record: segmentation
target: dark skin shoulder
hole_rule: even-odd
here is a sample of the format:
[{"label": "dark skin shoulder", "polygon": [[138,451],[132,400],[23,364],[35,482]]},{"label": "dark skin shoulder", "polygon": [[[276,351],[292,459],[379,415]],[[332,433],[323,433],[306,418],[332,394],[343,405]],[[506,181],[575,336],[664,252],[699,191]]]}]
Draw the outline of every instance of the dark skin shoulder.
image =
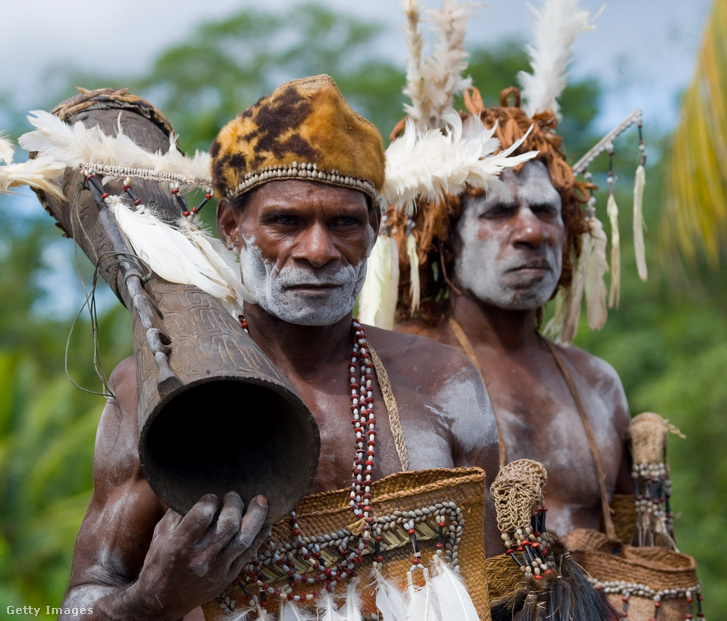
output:
[{"label": "dark skin shoulder", "polygon": [[[496,341],[470,339],[479,361],[505,446],[507,462],[524,457],[542,462],[548,471],[550,483],[546,489],[546,501],[549,508],[548,524],[559,535],[578,527],[598,529],[601,512],[600,494],[591,451],[573,396],[552,354],[543,341],[535,340],[527,346],[508,349],[499,347]],[[627,432],[630,414],[621,382],[613,368],[602,360],[576,347],[556,345],[572,377],[594,434],[605,473],[608,493],[633,493],[627,451]],[[396,331],[425,335],[463,351],[446,320],[434,325],[418,320],[411,320],[394,326]]]}]

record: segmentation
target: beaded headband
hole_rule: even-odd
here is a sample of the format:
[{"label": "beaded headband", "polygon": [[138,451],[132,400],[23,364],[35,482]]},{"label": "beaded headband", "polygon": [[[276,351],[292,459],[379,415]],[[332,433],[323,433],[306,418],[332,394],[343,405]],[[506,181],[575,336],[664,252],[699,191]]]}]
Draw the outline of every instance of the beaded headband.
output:
[{"label": "beaded headband", "polygon": [[239,115],[221,130],[210,148],[213,187],[219,197],[233,198],[269,181],[288,179],[312,180],[362,191],[375,201],[384,182],[384,143],[376,127],[351,109],[330,76],[320,75],[285,83]]}]

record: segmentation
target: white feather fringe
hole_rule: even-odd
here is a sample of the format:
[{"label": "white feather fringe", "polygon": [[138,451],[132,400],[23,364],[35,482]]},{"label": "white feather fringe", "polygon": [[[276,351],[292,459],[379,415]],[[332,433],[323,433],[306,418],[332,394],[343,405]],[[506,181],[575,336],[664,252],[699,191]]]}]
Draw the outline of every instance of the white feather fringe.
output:
[{"label": "white feather fringe", "polygon": [[23,163],[10,164],[0,167],[0,193],[4,193],[15,187],[29,186],[34,189],[46,192],[59,198],[63,198],[63,193],[60,187],[54,182],[66,169],[65,164],[40,157]]},{"label": "white feather fringe", "polygon": [[620,300],[621,265],[620,254],[620,236],[618,218],[618,207],[613,192],[609,192],[607,207],[607,214],[609,218],[611,230],[611,279],[608,304],[609,308],[618,308]]},{"label": "white feather fringe", "polygon": [[559,111],[558,98],[567,85],[568,66],[571,56],[571,45],[579,34],[594,27],[589,24],[590,12],[578,9],[578,0],[545,0],[541,8],[531,7],[535,16],[535,34],[533,43],[527,46],[533,73],[519,72],[518,77],[521,87],[525,112],[531,117],[538,112],[551,111],[557,115]]},{"label": "white feather fringe", "polygon": [[443,134],[440,130],[421,131],[417,129],[413,121],[408,119],[403,136],[392,142],[386,152],[386,173],[381,195],[385,203],[405,207],[408,213],[412,213],[417,199],[432,201],[442,200],[445,194],[457,195],[464,191],[467,185],[483,188],[486,192],[503,188],[498,176],[504,168],[513,167],[536,156],[536,151],[514,156],[509,155],[527,138],[527,134],[507,149],[493,155],[500,145],[494,134],[495,128],[488,130],[479,118],[471,116],[463,123],[458,113],[450,108],[442,117],[448,127]]},{"label": "white feather fringe", "polygon": [[644,167],[641,163],[637,168],[635,176],[634,195],[633,222],[634,244],[638,274],[642,281],[646,281],[648,277],[648,272],[645,257],[644,228],[643,207],[643,196],[645,184],[645,171]]},{"label": "white feather fringe", "polygon": [[337,608],[331,594],[326,590],[322,596],[322,600],[319,605],[318,610],[318,616],[321,621],[345,621],[345,618]]},{"label": "white feather fringe", "polygon": [[279,621],[314,621],[317,617],[311,614],[294,603],[283,599],[278,615]]},{"label": "white feather fringe", "polygon": [[[544,334],[562,344],[570,344],[575,337],[579,324],[585,279],[585,263],[583,259],[586,253],[586,248],[584,247],[581,257],[575,261],[572,281],[570,286],[566,289],[561,289],[555,296],[555,310],[553,316],[543,330]],[[589,242],[585,241],[584,246]]]},{"label": "white feather fringe", "polygon": [[438,602],[440,614],[439,621],[479,621],[475,607],[461,578],[450,567],[441,562],[436,565],[437,574],[431,581],[431,586]]},{"label": "white feather fringe", "polygon": [[240,313],[242,300],[254,301],[228,263],[222,256],[226,251],[219,241],[205,234],[200,228],[187,225],[181,230],[170,225],[155,217],[143,206],[135,211],[126,206],[119,196],[111,196],[105,200],[124,234],[141,260],[148,264],[151,269],[162,278],[173,283],[194,285],[221,301],[228,311],[235,317]]},{"label": "white feather fringe", "polygon": [[358,584],[358,580],[352,580],[347,587],[346,600],[344,608],[344,621],[362,621],[361,608],[361,602],[357,590]]},{"label": "white feather fringe", "polygon": [[387,235],[379,235],[368,259],[366,280],[359,296],[359,302],[357,318],[361,323],[372,325],[386,329],[392,329],[394,323],[398,293],[399,271],[398,253],[396,241]]},{"label": "white feather fringe", "polygon": [[439,617],[439,606],[429,578],[429,574],[427,569],[423,569],[425,577],[425,585],[421,587],[414,586],[411,573],[407,574],[409,585],[407,591],[407,621],[438,621]]},{"label": "white feather fringe", "polygon": [[0,133],[0,161],[6,164],[10,164],[12,162],[14,151],[14,147],[11,141],[7,137]]},{"label": "white feather fringe", "polygon": [[411,307],[411,313],[415,312],[420,307],[420,289],[419,260],[417,250],[416,239],[413,234],[408,234],[406,240],[407,255],[409,260]]},{"label": "white feather fringe", "polygon": [[434,128],[439,127],[441,118],[445,111],[453,105],[454,96],[471,87],[472,81],[470,77],[463,78],[462,73],[468,66],[467,60],[469,55],[465,50],[464,41],[468,23],[474,8],[481,5],[480,3],[464,2],[460,4],[455,0],[442,0],[441,8],[437,10],[431,9],[427,12],[431,15],[434,26],[435,40],[433,55],[426,61],[426,73],[432,116],[429,127]]},{"label": "white feather fringe", "polygon": [[421,16],[421,7],[418,0],[404,0],[404,10],[406,19],[404,29],[408,50],[406,67],[407,73],[405,86],[402,93],[410,98],[411,104],[404,104],[404,110],[418,128],[427,128],[432,114],[428,80],[424,69],[422,53],[424,42],[420,26]]},{"label": "white feather fringe", "polygon": [[[71,126],[48,112],[38,110],[30,113],[28,120],[36,129],[21,136],[18,143],[27,150],[39,152],[43,157],[63,163],[67,166],[77,168],[82,164],[93,164],[109,167],[97,171],[109,177],[125,177],[128,169],[142,169],[158,177],[165,175],[181,183],[180,189],[184,191],[193,187],[207,187],[211,186],[210,169],[210,155],[204,152],[197,152],[193,158],[188,158],[179,151],[174,133],[169,137],[169,151],[165,154],[148,152],[123,133],[119,125],[117,136],[107,136],[98,127],[86,128],[81,121]],[[116,175],[112,170],[115,166],[120,170]],[[123,162],[123,170],[119,164]]]},{"label": "white feather fringe", "polygon": [[584,285],[588,324],[591,329],[600,330],[606,322],[607,317],[605,273],[609,270],[606,253],[608,240],[600,220],[595,215],[588,218],[589,232],[585,236],[588,241],[587,248],[584,243],[585,265],[585,281]]},{"label": "white feather fringe", "polygon": [[381,613],[382,621],[406,621],[406,615],[407,603],[405,597],[391,581],[386,580],[380,571],[375,571],[377,589],[376,594],[376,605]]}]

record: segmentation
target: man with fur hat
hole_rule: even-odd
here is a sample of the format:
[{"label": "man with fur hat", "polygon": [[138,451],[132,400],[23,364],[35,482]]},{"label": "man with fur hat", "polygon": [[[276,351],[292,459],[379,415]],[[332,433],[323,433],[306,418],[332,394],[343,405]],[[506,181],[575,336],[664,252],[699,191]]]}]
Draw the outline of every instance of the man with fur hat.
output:
[{"label": "man with fur hat", "polygon": [[[318,423],[321,441],[320,463],[310,494],[350,489],[350,535],[337,543],[344,557],[333,566],[293,520],[292,543],[272,565],[289,568],[282,587],[260,587],[265,579],[255,553],[268,534],[266,499],[259,495],[245,507],[238,494],[202,497],[184,517],[163,505],[144,479],[139,463],[135,360],[127,359],[110,377],[113,394],[100,421],[94,464],[95,491],[77,541],[65,609],[86,612],[62,616],[89,619],[179,619],[206,602],[208,618],[237,618],[246,611],[266,619],[266,597],[282,608],[320,598],[360,564],[364,553],[375,554],[388,540],[372,532],[371,505],[377,501],[371,482],[404,470],[478,466],[494,476],[497,466],[497,437],[492,410],[479,374],[464,356],[433,341],[362,326],[352,319],[352,309],[366,272],[366,263],[379,227],[378,195],[384,182],[384,149],[376,128],[349,108],[331,78],[319,76],[286,83],[235,118],[220,133],[211,148],[213,181],[220,200],[216,222],[223,242],[239,254],[243,282],[258,302],[245,304],[244,329],[295,387]],[[302,591],[300,566],[292,564],[291,548],[317,567],[314,590]],[[488,507],[485,537],[488,545],[497,545],[497,533]],[[402,542],[418,547],[414,515]],[[232,596],[249,597],[247,607],[233,607]],[[235,416],[235,404],[219,404]],[[218,597],[230,585],[229,596]]]}]

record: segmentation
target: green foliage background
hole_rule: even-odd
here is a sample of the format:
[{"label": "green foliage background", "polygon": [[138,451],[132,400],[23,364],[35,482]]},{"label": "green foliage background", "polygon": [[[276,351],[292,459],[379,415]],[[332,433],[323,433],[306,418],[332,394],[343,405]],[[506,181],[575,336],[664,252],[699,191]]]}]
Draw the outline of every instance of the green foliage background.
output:
[{"label": "green foliage background", "polygon": [[[36,215],[14,218],[10,206],[33,203],[33,199],[0,198],[0,306],[4,325],[0,335],[0,607],[59,605],[67,582],[74,540],[92,489],[92,457],[95,429],[105,399],[75,388],[64,373],[65,344],[73,319],[52,313],[57,301],[43,292],[40,277],[48,272],[48,250],[62,243],[65,267],[73,266],[72,242],[60,240],[51,220],[37,205]],[[647,233],[649,282],[639,282],[630,243],[631,179],[638,155],[633,135],[617,146],[617,199],[622,211],[623,281],[620,308],[613,311],[600,334],[581,329],[575,343],[604,358],[620,372],[633,412],[657,411],[685,432],[687,439],[671,438],[670,447],[675,509],[682,514],[676,525],[681,550],[696,556],[705,587],[707,616],[727,607],[727,580],[722,565],[721,537],[727,506],[727,460],[722,453],[727,427],[727,330],[724,278],[720,273],[683,266],[675,249],[667,247],[657,256],[655,235]],[[192,43],[180,43],[161,54],[149,72],[112,79],[69,71],[54,82],[69,85],[126,87],[156,104],[168,115],[187,150],[204,149],[226,121],[284,80],[322,72],[331,73],[352,105],[376,123],[385,137],[402,115],[403,69],[382,60],[379,25],[343,16],[317,6],[299,6],[284,18],[263,12],[245,11],[220,21],[201,25]],[[597,110],[600,87],[594,80],[572,84],[561,99],[564,121],[560,128],[572,162],[597,140],[590,127]],[[473,49],[470,71],[486,102],[497,102],[500,90],[512,84],[518,70],[528,68],[520,41],[499,50]],[[670,136],[650,136],[646,122],[648,161],[645,218],[648,229],[656,232],[663,200],[664,162],[670,153]],[[110,304],[98,319],[106,372],[131,352],[129,316],[119,304]],[[80,385],[101,392],[102,384],[93,371],[93,341],[87,317],[76,324],[67,355],[70,376]],[[69,86],[36,104],[47,109],[74,93]],[[84,292],[65,284],[55,291],[74,296],[80,308]],[[605,188],[604,161],[593,167],[598,185]],[[91,269],[81,256],[80,269],[85,282],[91,281]],[[8,108],[8,118],[21,119],[23,111]],[[600,214],[605,210],[605,192],[599,193]],[[0,102],[9,106],[10,95],[0,93]],[[29,128],[18,124],[15,135]]]}]

